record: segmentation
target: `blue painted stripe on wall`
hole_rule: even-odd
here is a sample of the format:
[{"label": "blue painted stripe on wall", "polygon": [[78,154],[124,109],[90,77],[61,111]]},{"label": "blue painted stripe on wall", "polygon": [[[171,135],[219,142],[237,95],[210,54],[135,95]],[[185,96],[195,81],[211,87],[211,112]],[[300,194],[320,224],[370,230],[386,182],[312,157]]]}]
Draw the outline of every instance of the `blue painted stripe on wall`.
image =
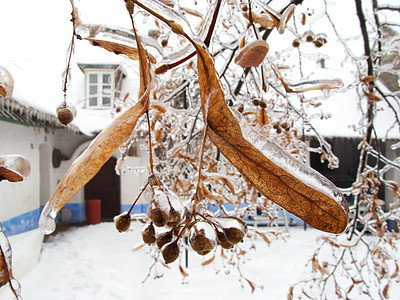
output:
[{"label": "blue painted stripe on wall", "polygon": [[33,210],[15,217],[2,222],[1,223],[3,231],[7,236],[10,236],[18,234],[38,228],[38,224],[41,210],[42,209],[38,208]]},{"label": "blue painted stripe on wall", "polygon": [[[133,209],[132,208],[131,214],[144,213],[148,212],[147,211],[148,204],[136,204]],[[129,210],[131,206],[131,204],[121,204],[121,212],[124,212]]]},{"label": "blue painted stripe on wall", "polygon": [[[75,223],[78,222],[82,222],[86,220],[86,213],[85,206],[85,202],[80,202],[82,203],[67,203],[64,207],[63,209],[69,209],[72,214],[72,218],[67,222]],[[60,216],[58,217],[59,221],[67,221],[65,220],[60,219]]]}]

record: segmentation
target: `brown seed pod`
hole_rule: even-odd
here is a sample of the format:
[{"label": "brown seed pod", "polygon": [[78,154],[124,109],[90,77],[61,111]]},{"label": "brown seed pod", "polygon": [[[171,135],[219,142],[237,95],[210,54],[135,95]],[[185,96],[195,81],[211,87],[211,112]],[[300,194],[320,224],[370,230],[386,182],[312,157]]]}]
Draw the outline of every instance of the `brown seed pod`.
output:
[{"label": "brown seed pod", "polygon": [[298,48],[300,45],[300,40],[298,39],[294,39],[292,43],[292,45],[294,48]]},{"label": "brown seed pod", "polygon": [[0,155],[0,180],[7,180],[11,182],[17,182],[22,181],[29,176],[31,170],[31,166],[29,160],[25,156],[14,154],[9,155]]},{"label": "brown seed pod", "polygon": [[303,36],[305,37],[306,42],[313,42],[314,40],[314,33],[311,31],[306,31]]},{"label": "brown seed pod", "polygon": [[155,207],[152,207],[150,205],[147,211],[147,215],[154,224],[154,225],[158,227],[162,227],[166,225],[169,219],[169,215],[168,214],[165,210]]},{"label": "brown seed pod", "polygon": [[265,102],[264,101],[260,101],[260,107],[265,109],[267,106]]},{"label": "brown seed pod", "polygon": [[162,47],[166,47],[168,44],[168,39],[162,39],[161,42]]},{"label": "brown seed pod", "polygon": [[261,64],[268,52],[269,46],[267,42],[263,40],[256,40],[246,45],[245,47],[241,48],[239,52],[234,61],[237,64],[243,68],[255,67]]},{"label": "brown seed pod", "polygon": [[147,244],[151,244],[155,243],[156,239],[155,233],[156,235],[155,229],[152,222],[149,222],[151,223],[145,225],[142,229],[142,238],[143,242]]},{"label": "brown seed pod", "polygon": [[193,250],[197,252],[197,253],[201,255],[205,255],[212,251],[214,249],[215,245],[212,240],[211,240],[204,236],[200,234],[200,235],[195,236],[190,240],[190,244]]},{"label": "brown seed pod", "polygon": [[115,226],[119,233],[125,232],[130,228],[131,222],[131,217],[129,213],[127,212],[125,212],[115,217],[114,220]]},{"label": "brown seed pod", "polygon": [[274,124],[273,122],[273,127],[274,129],[278,129],[280,126],[281,125],[277,122],[275,122]]},{"label": "brown seed pod", "polygon": [[252,102],[254,106],[259,106],[260,104],[260,100],[256,99],[255,98]]},{"label": "brown seed pod", "polygon": [[0,66],[0,95],[1,95],[6,98],[11,97],[13,90],[14,84],[14,80],[10,72],[4,67]]},{"label": "brown seed pod", "polygon": [[173,235],[173,230],[171,230],[169,231],[163,232],[158,235],[157,234],[156,241],[157,247],[160,249],[166,244],[172,241]]},{"label": "brown seed pod", "polygon": [[216,235],[215,231],[213,227],[207,223],[203,222],[198,222],[192,227],[189,239],[190,244],[192,248],[196,252],[201,255],[205,255],[212,251],[216,244]]},{"label": "brown seed pod", "polygon": [[177,241],[173,241],[175,242],[170,242],[164,245],[161,250],[163,257],[165,263],[168,264],[173,262],[179,257],[180,251]]},{"label": "brown seed pod", "polygon": [[64,103],[62,103],[62,104],[58,106],[56,111],[57,115],[57,117],[60,123],[65,126],[72,122],[76,115],[76,109],[72,105]]},{"label": "brown seed pod", "polygon": [[228,240],[224,232],[218,230],[217,233],[217,241],[218,245],[225,249],[231,249],[234,245],[228,241]]},{"label": "brown seed pod", "polygon": [[181,215],[179,211],[177,211],[173,208],[171,208],[169,212],[169,221],[167,222],[167,226],[171,227],[175,227],[176,226],[180,223],[181,219]]},{"label": "brown seed pod", "polygon": [[236,244],[242,241],[247,231],[247,228],[245,224],[241,219],[234,217],[229,216],[227,217],[222,217],[218,218],[218,221],[227,239],[230,243],[235,245]]},{"label": "brown seed pod", "polygon": [[317,38],[314,42],[315,47],[319,48],[323,46],[324,44],[324,40],[321,38]]},{"label": "brown seed pod", "polygon": [[237,228],[233,227],[229,227],[231,228],[225,228],[224,231],[226,237],[229,242],[233,244],[236,244],[242,241],[245,235],[245,233],[241,230]]}]

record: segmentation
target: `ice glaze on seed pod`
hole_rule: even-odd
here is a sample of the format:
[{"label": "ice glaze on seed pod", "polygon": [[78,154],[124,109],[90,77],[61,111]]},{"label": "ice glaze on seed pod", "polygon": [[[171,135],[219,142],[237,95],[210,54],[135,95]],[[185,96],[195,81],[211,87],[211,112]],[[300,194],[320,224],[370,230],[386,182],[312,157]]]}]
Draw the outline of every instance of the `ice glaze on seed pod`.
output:
[{"label": "ice glaze on seed pod", "polygon": [[129,230],[131,223],[131,217],[129,213],[127,212],[125,212],[115,217],[114,221],[116,229],[121,233]]},{"label": "ice glaze on seed pod", "polygon": [[156,244],[159,249],[160,249],[166,244],[172,241],[173,235],[173,230],[169,230],[171,231],[163,232],[157,235],[156,240]]},{"label": "ice glaze on seed pod", "polygon": [[151,223],[145,225],[142,229],[142,238],[143,242],[147,244],[151,244],[155,243],[156,239],[156,234],[155,229],[152,222],[149,222]]},{"label": "ice glaze on seed pod", "polygon": [[175,242],[170,242],[164,245],[161,250],[161,253],[163,257],[165,263],[168,264],[173,262],[179,257],[180,251],[177,241],[173,241]]}]

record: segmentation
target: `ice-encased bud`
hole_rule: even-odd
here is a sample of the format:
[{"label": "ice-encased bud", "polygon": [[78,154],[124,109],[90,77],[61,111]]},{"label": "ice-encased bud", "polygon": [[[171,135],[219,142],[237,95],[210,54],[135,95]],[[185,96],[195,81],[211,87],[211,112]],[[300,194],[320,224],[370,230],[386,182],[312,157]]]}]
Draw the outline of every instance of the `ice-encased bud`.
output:
[{"label": "ice-encased bud", "polygon": [[57,113],[57,117],[60,123],[65,126],[72,122],[73,120],[76,116],[77,111],[75,107],[72,104],[63,102],[58,106],[56,111]]},{"label": "ice-encased bud", "polygon": [[234,245],[242,241],[245,236],[247,232],[247,228],[244,222],[240,219],[235,217],[228,216],[226,217],[218,217],[217,222],[220,226],[225,235],[226,238],[228,242]]},{"label": "ice-encased bud", "polygon": [[128,231],[130,229],[131,221],[131,215],[126,211],[122,213],[114,218],[114,223],[117,230],[120,233]]},{"label": "ice-encased bud", "polygon": [[156,240],[156,244],[159,249],[160,249],[167,243],[171,242],[173,237],[173,230],[169,230],[161,233],[157,235]]},{"label": "ice-encased bud", "polygon": [[11,182],[17,182],[22,181],[29,176],[31,170],[31,166],[29,160],[24,156],[16,154],[9,155],[4,155],[0,156],[0,180],[7,180]]},{"label": "ice-encased bud", "polygon": [[6,98],[11,97],[13,90],[14,84],[14,80],[11,74],[5,67],[1,66],[0,67],[0,95],[1,95]]},{"label": "ice-encased bud", "polygon": [[154,192],[153,199],[149,206],[147,210],[147,215],[154,224],[154,225],[158,227],[162,227],[166,225],[169,220],[169,211],[170,209],[167,197],[165,193],[159,188],[158,187],[154,187]]},{"label": "ice-encased bud", "polygon": [[145,225],[142,229],[141,234],[142,232],[142,239],[144,243],[148,244],[152,244],[156,242],[156,238],[155,233],[156,235],[155,229],[152,222],[149,222],[151,223]]},{"label": "ice-encased bud", "polygon": [[189,241],[192,248],[196,252],[201,255],[206,255],[214,249],[216,245],[216,234],[215,230],[209,223],[201,221],[195,224],[191,229],[189,237]]},{"label": "ice-encased bud", "polygon": [[162,247],[161,252],[163,256],[164,262],[167,264],[174,262],[179,256],[180,252],[179,246],[176,240],[175,242],[170,242],[166,244]]}]

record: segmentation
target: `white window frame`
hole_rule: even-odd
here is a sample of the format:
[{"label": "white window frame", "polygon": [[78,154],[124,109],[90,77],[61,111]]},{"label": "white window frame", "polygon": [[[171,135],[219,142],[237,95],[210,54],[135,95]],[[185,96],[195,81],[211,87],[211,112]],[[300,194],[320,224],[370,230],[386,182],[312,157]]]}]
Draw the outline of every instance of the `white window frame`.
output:
[{"label": "white window frame", "polygon": [[[85,69],[85,75],[86,85],[85,83],[86,91],[86,107],[89,109],[109,109],[113,107],[115,90],[114,69]],[[90,86],[94,86],[94,84],[90,82],[90,75],[95,74],[97,75],[97,83],[95,84],[97,87],[97,94],[90,94]],[[110,94],[105,94],[103,88],[106,84],[111,86],[110,90]],[[110,82],[103,82],[103,75],[110,75]],[[108,96],[110,99],[110,103],[106,104],[103,103],[103,99]],[[95,104],[90,103],[95,99]],[[98,90],[100,86],[100,91]]]}]

